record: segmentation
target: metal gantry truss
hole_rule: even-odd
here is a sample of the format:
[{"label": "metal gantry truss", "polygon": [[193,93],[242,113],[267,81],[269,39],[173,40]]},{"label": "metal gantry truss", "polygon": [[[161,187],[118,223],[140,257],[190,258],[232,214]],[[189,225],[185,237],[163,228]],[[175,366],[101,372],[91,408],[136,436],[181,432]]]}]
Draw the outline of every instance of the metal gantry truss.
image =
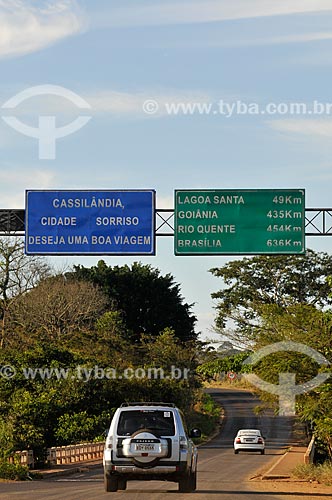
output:
[{"label": "metal gantry truss", "polygon": [[174,236],[174,209],[156,209],[156,236]]},{"label": "metal gantry truss", "polygon": [[[307,208],[305,211],[305,236],[332,236],[332,208]],[[0,236],[23,236],[25,231],[25,209],[0,209]],[[156,236],[174,236],[174,209],[156,209]]]},{"label": "metal gantry truss", "polygon": [[305,236],[332,236],[332,208],[310,208],[305,210]]},{"label": "metal gantry truss", "polygon": [[[332,209],[324,208],[309,208],[305,210],[305,236],[332,236]],[[156,209],[156,236],[174,236],[174,209]]]},{"label": "metal gantry truss", "polygon": [[0,236],[9,236],[11,235],[20,236],[24,235],[25,229],[25,209],[0,209]]}]

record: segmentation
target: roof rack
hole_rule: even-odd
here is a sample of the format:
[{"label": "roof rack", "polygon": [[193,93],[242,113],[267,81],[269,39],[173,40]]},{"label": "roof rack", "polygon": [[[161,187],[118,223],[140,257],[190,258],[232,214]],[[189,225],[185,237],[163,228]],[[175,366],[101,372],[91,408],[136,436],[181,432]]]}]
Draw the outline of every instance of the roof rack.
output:
[{"label": "roof rack", "polygon": [[175,404],[173,403],[155,402],[123,402],[120,407],[137,406],[157,406],[170,407],[175,408]]}]

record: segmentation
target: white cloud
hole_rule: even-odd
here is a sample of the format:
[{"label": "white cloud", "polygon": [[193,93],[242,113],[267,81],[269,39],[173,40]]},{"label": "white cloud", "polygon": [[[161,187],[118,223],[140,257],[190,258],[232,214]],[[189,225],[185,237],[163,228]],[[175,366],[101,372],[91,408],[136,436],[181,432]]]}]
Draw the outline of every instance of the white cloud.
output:
[{"label": "white cloud", "polygon": [[49,94],[40,93],[35,95],[35,90],[32,96],[24,99],[15,109],[15,114],[12,109],[2,109],[3,104],[17,94],[27,92],[35,87],[20,88],[14,91],[12,96],[8,94],[8,88],[5,93],[0,91],[0,117],[8,114],[22,117],[27,116],[34,117],[39,114],[44,115],[71,115],[84,114],[88,115],[105,114],[111,114],[115,116],[128,115],[141,117],[144,116],[144,102],[154,100],[157,104],[158,110],[150,115],[161,116],[167,114],[166,105],[172,103],[209,102],[213,98],[206,93],[193,90],[174,91],[168,90],[154,89],[131,92],[126,92],[109,89],[97,89],[93,91],[86,90],[86,91],[62,87],[63,91],[74,92],[81,98],[85,100],[89,107],[83,109],[64,96],[57,95],[53,94],[51,89]]},{"label": "white cloud", "polygon": [[332,32],[316,32],[312,33],[296,34],[268,38],[267,39],[258,40],[258,44],[266,45],[267,44],[272,44],[295,43],[302,43],[316,41],[328,40],[332,39]]},{"label": "white cloud", "polygon": [[90,104],[92,112],[97,113],[112,113],[117,115],[122,114],[136,114],[142,112],[142,106],[147,96],[140,94],[121,92],[108,90],[104,91],[101,91],[94,94],[86,95],[84,96],[86,100]]},{"label": "white cloud", "polygon": [[[174,206],[174,197],[173,195],[169,196],[160,196],[157,192],[157,197],[156,204],[158,209],[162,209],[169,208]],[[164,216],[167,218],[169,214],[168,214]],[[172,222],[171,222],[172,224],[174,223]]]},{"label": "white cloud", "polygon": [[266,37],[249,39],[243,39],[239,38],[230,40],[225,40],[209,42],[205,42],[205,46],[214,47],[232,47],[255,46],[278,45],[282,44],[297,43],[306,43],[318,41],[328,40],[332,40],[332,32],[310,32],[312,33],[294,34],[284,35],[272,37]]},{"label": "white cloud", "polygon": [[38,8],[29,0],[0,0],[0,58],[17,56],[37,51],[73,34],[77,33],[83,30],[85,26],[85,22],[74,0],[50,0],[43,3],[43,7]]},{"label": "white cloud", "polygon": [[[154,90],[141,92],[130,93],[107,90],[89,94],[84,94],[84,99],[91,105],[91,112],[95,114],[104,113],[109,113],[116,116],[125,115],[133,115],[139,117],[145,116],[150,117],[154,116],[157,117],[168,115],[166,107],[168,103],[210,102],[212,97],[207,94],[196,91],[192,91],[188,90],[182,93],[180,92],[175,93],[158,91]],[[146,103],[152,102],[157,104],[157,108],[155,113],[146,112],[145,109],[149,110],[149,106],[145,107]]]},{"label": "white cloud", "polygon": [[317,12],[332,11],[332,4],[330,0],[219,0],[189,0],[185,1],[174,1],[155,4],[145,4],[120,8],[109,8],[108,13],[100,12],[95,17],[95,22],[100,25],[109,26],[145,26],[179,24],[202,23],[231,20],[287,15]]},{"label": "white cloud", "polygon": [[287,119],[285,120],[275,120],[268,122],[269,126],[277,131],[293,133],[293,134],[306,135],[304,136],[310,135],[311,138],[316,137],[332,138],[332,121],[316,119],[302,119],[298,120],[294,119]]},{"label": "white cloud", "polygon": [[[116,91],[111,89],[103,89],[91,92],[85,91],[76,93],[87,102],[90,108],[83,110],[65,98],[53,95],[37,95],[28,99],[15,108],[15,116],[28,117],[35,117],[39,114],[43,115],[68,116],[80,114],[93,115],[106,114],[110,114],[117,117],[121,116],[148,117],[154,116],[158,117],[168,115],[166,107],[168,103],[210,102],[213,98],[206,93],[190,90],[173,92],[152,89],[143,91],[131,92]],[[150,114],[144,111],[144,104],[153,100],[157,105],[156,112]],[[0,115],[13,114],[12,110],[0,109]]]},{"label": "white cloud", "polygon": [[56,173],[49,169],[25,168],[6,165],[0,165],[0,208],[24,208],[25,204],[25,189],[48,189],[54,187],[56,180]]},{"label": "white cloud", "polygon": [[[36,117],[48,115],[56,117],[58,127],[66,125],[76,119],[78,115],[91,117],[103,115],[113,118],[147,119],[181,115],[181,106],[192,105],[196,103],[214,103],[214,98],[210,95],[199,90],[175,90],[151,89],[132,92],[117,91],[112,89],[77,90],[72,88],[64,89],[74,92],[90,106],[86,109],[79,107],[64,96],[48,94],[34,95],[21,102],[14,110],[1,107],[1,103],[6,102],[18,94],[31,89],[27,88],[15,88],[16,94],[3,96],[0,89],[0,132],[0,146],[4,147],[12,141],[13,132],[9,133],[10,129],[1,119],[7,116],[14,116],[27,125],[36,127]],[[238,97],[222,95],[232,101]],[[178,112],[173,110],[178,106]],[[150,113],[151,107],[156,106]]]}]

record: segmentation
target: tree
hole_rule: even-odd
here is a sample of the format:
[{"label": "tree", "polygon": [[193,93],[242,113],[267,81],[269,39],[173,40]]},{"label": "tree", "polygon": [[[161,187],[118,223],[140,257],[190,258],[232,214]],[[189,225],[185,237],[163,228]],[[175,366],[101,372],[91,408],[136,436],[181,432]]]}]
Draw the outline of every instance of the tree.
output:
[{"label": "tree", "polygon": [[[265,305],[262,310],[262,326],[256,339],[256,348],[270,345],[282,341],[291,341],[308,347],[323,355],[330,365],[326,366],[316,361],[309,355],[291,351],[273,352],[262,359],[251,367],[255,374],[266,382],[279,385],[279,373],[295,374],[297,387],[302,384],[304,389],[309,382],[320,373],[331,373],[332,351],[332,315],[330,311],[322,311],[311,305],[295,304],[286,308],[275,305]],[[328,380],[312,390],[309,389],[302,394],[296,396],[296,414],[307,424],[309,432],[313,432],[323,444],[331,460],[332,456],[332,383]],[[276,395],[263,391],[260,398],[279,411],[279,402]]]},{"label": "tree", "polygon": [[12,328],[17,331],[21,330],[24,334],[28,333],[29,335],[50,341],[55,341],[65,342],[68,337],[74,337],[78,332],[87,331],[94,327],[95,323],[101,314],[105,311],[107,300],[102,291],[92,284],[88,282],[68,280],[62,276],[57,276],[45,280],[28,293],[18,297],[9,309],[9,318]]},{"label": "tree", "polygon": [[3,348],[6,335],[6,320],[8,309],[12,301],[16,300],[20,296],[33,288],[42,280],[51,275],[51,269],[49,265],[43,258],[36,256],[26,256],[24,253],[24,243],[22,239],[16,238],[0,238],[0,305],[1,331],[0,348]]},{"label": "tree", "polygon": [[95,440],[96,435],[101,441],[104,432],[108,425],[111,417],[109,412],[105,411],[98,415],[89,415],[85,410],[72,414],[66,413],[60,416],[58,420],[58,424],[55,433],[57,445],[67,445],[86,442]]},{"label": "tree", "polygon": [[130,337],[123,319],[123,314],[119,311],[114,310],[105,312],[97,321],[95,331],[90,333],[90,340],[93,340],[93,352],[97,355],[100,362],[112,363],[112,366],[125,366],[126,362],[134,356],[135,356],[134,350],[135,350],[134,346],[130,341]]},{"label": "tree", "polygon": [[218,375],[229,372],[233,372],[237,374],[241,373],[246,371],[246,365],[243,365],[243,363],[250,353],[248,351],[236,354],[219,358],[206,362],[197,367],[197,372],[204,380],[208,380],[213,379]]},{"label": "tree", "polygon": [[191,340],[196,338],[194,327],[196,320],[195,316],[191,313],[191,306],[186,303],[181,295],[179,284],[175,284],[174,277],[170,274],[161,277],[160,270],[136,262],[130,267],[126,265],[121,267],[117,266],[113,267],[107,265],[102,259],[96,266],[89,268],[81,266],[74,266],[74,272],[70,275],[79,280],[86,280],[100,286],[108,297],[110,306],[123,313],[123,320],[126,326],[127,330],[131,332],[131,339],[135,342],[139,342],[142,334],[157,336],[166,328],[174,330],[176,336],[183,341]]},{"label": "tree", "polygon": [[308,249],[305,255],[273,256],[258,256],[230,262],[220,268],[214,268],[209,271],[214,275],[223,279],[223,283],[226,287],[212,294],[213,299],[217,299],[217,316],[215,322],[217,331],[224,333],[230,323],[236,326],[232,333],[228,332],[228,336],[238,341],[247,342],[253,340],[261,325],[261,310],[264,305],[274,305],[285,308],[295,304],[309,304],[315,307],[323,307],[332,304],[332,300],[329,296],[329,285],[326,278],[332,274],[332,257],[325,253],[317,253]]}]

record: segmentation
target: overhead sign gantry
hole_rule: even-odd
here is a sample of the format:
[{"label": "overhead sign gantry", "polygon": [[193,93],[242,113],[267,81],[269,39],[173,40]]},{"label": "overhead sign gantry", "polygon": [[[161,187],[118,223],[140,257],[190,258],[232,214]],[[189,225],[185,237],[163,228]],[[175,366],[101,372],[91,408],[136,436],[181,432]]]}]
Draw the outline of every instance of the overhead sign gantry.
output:
[{"label": "overhead sign gantry", "polygon": [[[304,189],[236,190],[179,190],[175,192],[175,208],[155,208],[155,190],[90,191],[39,191],[33,190],[28,193],[47,193],[40,198],[36,195],[35,202],[24,209],[0,209],[0,236],[26,236],[26,247],[29,253],[60,255],[67,253],[73,255],[155,255],[155,240],[157,236],[174,236],[176,255],[231,255],[261,253],[273,254],[304,253],[304,236],[332,236],[332,208],[305,208]],[[91,217],[90,209],[94,209],[95,201],[88,208],[88,202],[75,201],[61,206],[55,201],[51,213],[43,209],[47,207],[46,199],[53,194],[58,201],[64,192],[74,199],[83,200],[86,193],[102,198],[122,196],[126,193],[135,193],[128,198],[130,203],[113,203],[113,207],[105,207],[112,202],[98,201],[99,209],[108,212],[96,223],[98,234],[94,233],[86,217]],[[113,219],[125,217],[139,217],[143,226],[136,224],[138,219],[127,219],[128,224],[123,225],[124,219]],[[61,228],[75,228],[65,238]],[[77,218],[76,209],[81,210],[83,219]],[[131,226],[135,226],[137,230],[143,228],[143,232],[133,232]],[[102,214],[95,214],[95,222]],[[146,197],[137,193],[147,193]],[[252,204],[247,201],[252,196]],[[215,211],[212,202],[218,207]],[[258,247],[259,241],[264,247]],[[87,229],[82,234],[81,228]],[[89,248],[89,237],[92,243]]]}]

